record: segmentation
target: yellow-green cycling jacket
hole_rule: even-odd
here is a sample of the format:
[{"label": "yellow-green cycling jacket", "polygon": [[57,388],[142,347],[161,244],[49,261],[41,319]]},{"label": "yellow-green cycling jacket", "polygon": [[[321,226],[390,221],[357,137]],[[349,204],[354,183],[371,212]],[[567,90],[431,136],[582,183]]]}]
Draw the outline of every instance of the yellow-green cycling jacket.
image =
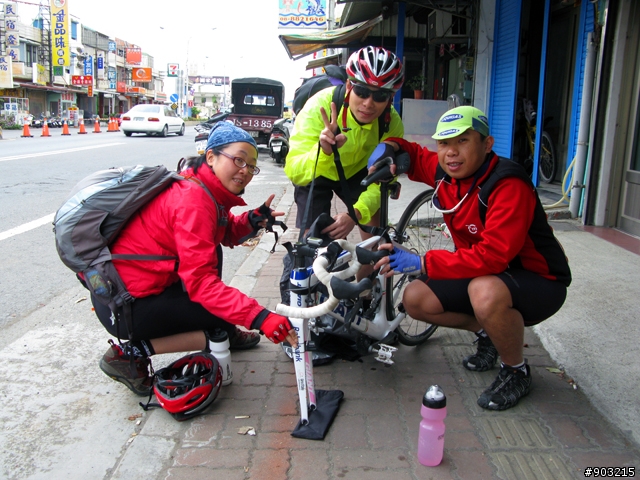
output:
[{"label": "yellow-green cycling jacket", "polygon": [[[312,181],[320,133],[325,128],[319,108],[323,107],[330,116],[333,88],[326,88],[309,99],[302,110],[296,118],[293,132],[290,142],[290,150],[286,158],[285,173],[294,185],[303,186],[309,185]],[[340,150],[340,156],[346,178],[350,178],[367,165],[367,161],[376,146],[387,137],[402,137],[404,133],[403,124],[397,111],[392,107],[389,131],[379,140],[378,129],[379,125],[377,120],[369,124],[361,125],[357,122],[350,111],[347,112],[347,126],[350,130],[342,133],[348,138]],[[360,223],[367,224],[380,206],[380,190],[378,184],[372,184],[360,196],[354,207],[361,215]],[[332,155],[327,155],[320,149],[316,174],[335,181],[340,181]],[[338,113],[338,125],[342,127],[342,113]]]}]

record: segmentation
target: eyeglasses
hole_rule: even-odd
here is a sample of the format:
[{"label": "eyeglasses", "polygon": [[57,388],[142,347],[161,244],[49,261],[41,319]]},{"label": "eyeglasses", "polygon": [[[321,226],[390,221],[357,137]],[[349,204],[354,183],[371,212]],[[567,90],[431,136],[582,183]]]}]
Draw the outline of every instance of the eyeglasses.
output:
[{"label": "eyeglasses", "polygon": [[368,88],[358,84],[354,84],[353,91],[358,97],[363,99],[367,99],[372,96],[374,102],[381,103],[386,102],[394,96],[394,92],[387,90],[382,89],[374,91]]},{"label": "eyeglasses", "polygon": [[235,165],[239,168],[247,168],[247,169],[251,175],[256,175],[260,173],[260,168],[256,166],[248,164],[243,158],[239,157],[235,157],[223,151],[218,151],[217,153],[226,157],[233,160]]},{"label": "eyeglasses", "polygon": [[432,205],[435,210],[440,213],[445,214],[451,214],[457,211],[468,196],[470,192],[467,192],[460,202],[451,209],[443,209],[443,208],[438,199],[437,194],[441,184],[443,183],[443,180],[440,180],[432,196]]}]

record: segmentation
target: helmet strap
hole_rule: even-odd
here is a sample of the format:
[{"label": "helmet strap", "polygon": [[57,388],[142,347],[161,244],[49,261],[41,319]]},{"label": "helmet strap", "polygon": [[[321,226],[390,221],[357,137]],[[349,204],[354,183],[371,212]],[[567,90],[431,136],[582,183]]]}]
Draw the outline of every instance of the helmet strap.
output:
[{"label": "helmet strap", "polygon": [[[347,116],[349,108],[349,100],[351,92],[353,87],[351,83],[349,83],[345,97],[343,105],[342,114],[342,131],[348,131],[351,129],[347,127]],[[338,115],[341,113],[337,111]]]}]

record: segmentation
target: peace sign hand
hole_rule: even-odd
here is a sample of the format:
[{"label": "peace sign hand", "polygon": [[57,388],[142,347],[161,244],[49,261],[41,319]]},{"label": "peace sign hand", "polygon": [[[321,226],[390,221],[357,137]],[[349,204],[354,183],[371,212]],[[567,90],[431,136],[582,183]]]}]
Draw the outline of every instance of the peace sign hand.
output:
[{"label": "peace sign hand", "polygon": [[347,140],[347,137],[342,133],[335,135],[338,130],[338,125],[337,121],[338,117],[337,107],[333,101],[331,104],[331,120],[327,115],[325,108],[320,106],[320,110],[325,128],[321,131],[319,140],[321,148],[326,155],[332,155],[332,146],[336,145],[337,148],[341,148]]}]

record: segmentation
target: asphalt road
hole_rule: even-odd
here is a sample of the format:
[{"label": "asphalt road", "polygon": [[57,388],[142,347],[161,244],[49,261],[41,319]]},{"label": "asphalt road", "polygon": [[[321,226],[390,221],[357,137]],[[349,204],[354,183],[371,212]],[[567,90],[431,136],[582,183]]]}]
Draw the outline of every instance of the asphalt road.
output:
[{"label": "asphalt road", "polygon": [[[73,129],[71,136],[61,136],[58,129],[51,130],[53,136],[49,138],[38,137],[40,130],[32,129],[33,138],[18,138],[0,141],[0,255],[3,260],[0,264],[0,328],[18,322],[78,282],[60,261],[55,250],[51,223],[53,215],[75,184],[81,179],[94,171],[115,166],[138,164],[156,165],[161,163],[173,169],[181,157],[194,154],[194,131],[189,127],[184,137],[173,136],[159,138],[136,135],[129,138],[119,133],[77,135]],[[244,196],[248,206],[255,207],[264,201],[271,192],[276,194],[275,205],[288,183],[281,166],[275,165],[266,150],[261,150],[259,162],[262,170],[253,180]],[[250,251],[246,246],[225,250],[225,268],[222,279],[229,281],[235,271]],[[28,229],[31,221],[38,227]],[[242,207],[233,212],[243,211]]]}]

